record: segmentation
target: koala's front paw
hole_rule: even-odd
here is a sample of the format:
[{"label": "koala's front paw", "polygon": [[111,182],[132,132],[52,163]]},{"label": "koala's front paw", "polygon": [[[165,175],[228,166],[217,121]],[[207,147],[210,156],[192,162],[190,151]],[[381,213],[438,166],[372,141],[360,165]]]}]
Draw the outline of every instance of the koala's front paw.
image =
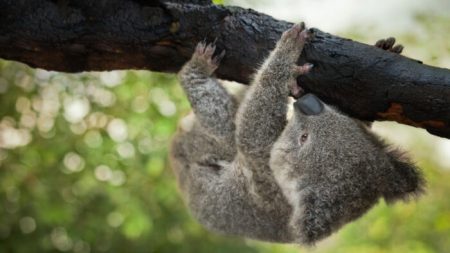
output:
[{"label": "koala's front paw", "polygon": [[291,50],[299,50],[301,51],[303,47],[307,40],[311,38],[312,34],[308,29],[305,29],[305,25],[302,21],[301,23],[296,24],[292,27],[284,32],[281,37],[279,46],[286,49]]},{"label": "koala's front paw", "polygon": [[303,88],[297,85],[296,78],[300,75],[306,74],[312,69],[313,65],[308,63],[301,66],[297,66],[296,63],[301,53],[306,42],[312,38],[312,34],[309,29],[305,29],[305,25],[302,21],[301,23],[293,25],[290,29],[286,30],[282,35],[277,45],[276,53],[274,57],[278,59],[278,64],[283,63],[281,64],[285,65],[279,68],[289,69],[288,73],[292,80],[288,84],[289,91],[291,96],[295,98],[299,98],[304,92]]},{"label": "koala's front paw", "polygon": [[212,74],[218,67],[221,61],[225,55],[225,50],[224,50],[219,54],[213,57],[216,47],[214,43],[207,44],[204,42],[199,42],[196,47],[194,54],[193,53],[192,59],[196,61],[198,63],[197,64],[201,65],[208,74]]},{"label": "koala's front paw", "polygon": [[402,45],[398,44],[394,46],[396,40],[392,37],[390,37],[386,39],[381,39],[376,42],[375,47],[398,54],[402,54],[401,53],[404,47]]}]

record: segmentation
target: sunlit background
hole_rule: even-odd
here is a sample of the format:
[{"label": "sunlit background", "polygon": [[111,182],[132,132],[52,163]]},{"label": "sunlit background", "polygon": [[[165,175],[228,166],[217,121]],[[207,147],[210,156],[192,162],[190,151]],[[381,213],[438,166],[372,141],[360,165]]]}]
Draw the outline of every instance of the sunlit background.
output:
[{"label": "sunlit background", "polygon": [[[189,111],[189,105],[174,76],[143,71],[119,71],[96,73],[66,74],[32,69],[16,62],[0,61],[0,252],[269,252],[423,252],[450,252],[450,141],[430,135],[423,130],[392,123],[376,123],[373,128],[390,143],[394,143],[409,151],[423,170],[428,181],[427,193],[416,202],[402,203],[388,206],[382,201],[364,217],[350,224],[312,249],[291,245],[273,244],[216,235],[205,230],[191,218],[178,193],[174,178],[168,165],[167,148],[179,118]],[[303,20],[309,25],[342,36],[370,44],[381,38],[394,36],[405,46],[404,55],[421,60],[427,64],[450,68],[450,1],[389,0],[344,0],[340,1],[326,0],[242,1],[225,1],[225,3],[255,9],[279,18],[295,22]]]}]

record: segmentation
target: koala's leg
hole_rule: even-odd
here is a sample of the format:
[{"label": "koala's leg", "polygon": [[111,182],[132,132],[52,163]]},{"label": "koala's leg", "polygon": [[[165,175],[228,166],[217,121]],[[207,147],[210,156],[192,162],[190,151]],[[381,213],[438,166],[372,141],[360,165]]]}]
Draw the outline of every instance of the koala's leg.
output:
[{"label": "koala's leg", "polygon": [[235,100],[215,78],[211,77],[212,73],[216,70],[219,65],[220,61],[225,55],[224,51],[220,54],[214,57],[215,46],[211,44],[207,45],[201,41],[197,46],[193,55],[189,62],[187,62],[179,73],[181,84],[189,100],[195,114],[201,126],[205,129],[206,133],[221,140],[225,140],[228,145],[234,146],[234,116],[237,109],[237,105]]},{"label": "koala's leg", "polygon": [[296,62],[309,35],[309,31],[305,30],[304,23],[295,25],[290,29],[283,33],[275,48],[259,70],[238,111],[236,137],[238,149],[249,161],[263,160],[262,162],[267,163],[272,146],[283,130],[287,121],[286,117],[288,97],[290,90],[296,88],[296,77],[300,74],[306,73],[311,69],[312,65],[297,66]]}]

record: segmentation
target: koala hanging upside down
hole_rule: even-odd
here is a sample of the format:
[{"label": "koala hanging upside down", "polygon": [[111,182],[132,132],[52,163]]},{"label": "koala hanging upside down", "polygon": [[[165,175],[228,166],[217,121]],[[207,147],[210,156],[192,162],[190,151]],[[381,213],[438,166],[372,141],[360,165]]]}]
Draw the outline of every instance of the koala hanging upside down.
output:
[{"label": "koala hanging upside down", "polygon": [[294,117],[287,122],[288,93],[299,93],[296,83],[297,76],[308,73],[312,68],[311,63],[299,67],[295,64],[310,34],[303,24],[298,24],[285,32],[258,72],[244,99],[240,104],[211,76],[225,53],[214,56],[215,46],[199,43],[191,59],[180,71],[179,77],[193,109],[195,120],[191,126],[182,125],[174,139],[171,148],[171,162],[182,193],[194,216],[208,229],[222,233],[275,242],[291,242],[311,245],[334,232],[347,223],[361,216],[382,197],[387,201],[404,200],[421,192],[424,182],[420,172],[396,151],[390,150],[361,122],[344,115],[332,107],[325,104],[312,94],[303,95],[294,105]]}]

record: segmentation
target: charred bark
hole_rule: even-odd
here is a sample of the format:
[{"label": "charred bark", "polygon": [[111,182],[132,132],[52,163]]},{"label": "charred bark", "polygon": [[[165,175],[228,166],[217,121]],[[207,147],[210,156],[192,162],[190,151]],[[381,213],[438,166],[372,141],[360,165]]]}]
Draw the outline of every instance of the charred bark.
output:
[{"label": "charred bark", "polygon": [[[209,0],[168,0],[102,0],[98,1],[82,0],[0,0],[0,57],[25,63],[33,67],[66,72],[127,69],[144,69],[166,72],[176,72],[190,56],[197,42],[204,39],[211,41],[217,38],[217,48],[226,50],[227,54],[216,73],[219,78],[248,83],[254,71],[273,47],[283,31],[289,28],[291,24],[248,9],[212,5]],[[426,65],[418,61],[364,44],[313,29],[316,37],[306,47],[299,61],[313,63],[315,67],[311,73],[300,78],[299,82],[306,91],[315,93],[323,100],[338,107],[347,114],[363,120],[393,120],[401,123],[423,128],[436,135],[450,138],[450,70]]]}]

